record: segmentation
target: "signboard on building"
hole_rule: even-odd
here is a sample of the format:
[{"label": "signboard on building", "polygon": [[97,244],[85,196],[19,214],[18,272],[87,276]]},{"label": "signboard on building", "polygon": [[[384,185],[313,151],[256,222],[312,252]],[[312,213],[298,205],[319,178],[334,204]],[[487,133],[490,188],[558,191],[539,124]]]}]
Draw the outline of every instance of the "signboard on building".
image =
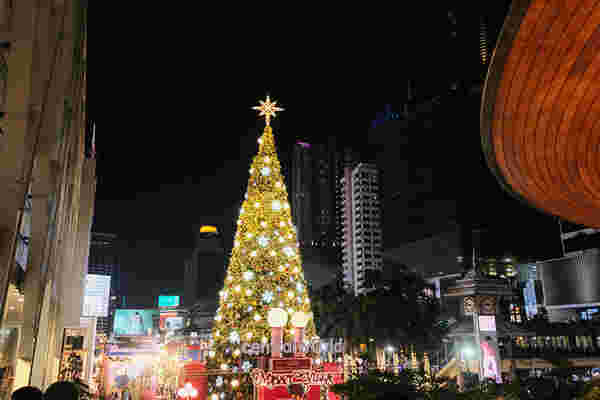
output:
[{"label": "signboard on building", "polygon": [[490,316],[484,315],[486,316],[479,316],[479,327],[480,331],[493,332],[497,331],[496,330],[496,325],[495,316]]},{"label": "signboard on building", "polygon": [[538,302],[536,294],[536,285],[534,280],[527,280],[524,289],[523,287],[524,302],[526,314],[528,318],[531,318],[537,314],[537,306]]},{"label": "signboard on building", "polygon": [[165,308],[178,307],[180,304],[180,296],[159,296],[158,303],[159,308]]},{"label": "signboard on building", "polygon": [[108,317],[111,276],[103,275],[87,274],[86,279],[84,293],[84,298],[82,316],[89,317]]},{"label": "signboard on building", "polygon": [[170,317],[165,320],[165,329],[168,331],[172,331],[185,328],[184,327],[184,318],[182,317]]},{"label": "signboard on building", "polygon": [[153,318],[158,321],[159,315],[158,310],[150,309],[117,309],[115,313],[114,326],[114,332],[115,336],[152,336],[154,332],[154,327]]}]

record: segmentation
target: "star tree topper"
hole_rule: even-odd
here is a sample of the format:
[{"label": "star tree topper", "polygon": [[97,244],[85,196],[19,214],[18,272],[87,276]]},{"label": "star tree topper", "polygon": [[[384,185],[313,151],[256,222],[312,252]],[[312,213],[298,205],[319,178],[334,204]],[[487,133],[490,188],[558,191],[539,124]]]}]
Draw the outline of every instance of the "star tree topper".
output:
[{"label": "star tree topper", "polygon": [[277,102],[276,101],[272,102],[270,101],[270,97],[267,94],[266,101],[259,100],[260,105],[251,108],[260,112],[259,116],[265,116],[266,125],[270,127],[270,121],[271,117],[276,117],[276,112],[284,111],[284,109],[276,106]]}]

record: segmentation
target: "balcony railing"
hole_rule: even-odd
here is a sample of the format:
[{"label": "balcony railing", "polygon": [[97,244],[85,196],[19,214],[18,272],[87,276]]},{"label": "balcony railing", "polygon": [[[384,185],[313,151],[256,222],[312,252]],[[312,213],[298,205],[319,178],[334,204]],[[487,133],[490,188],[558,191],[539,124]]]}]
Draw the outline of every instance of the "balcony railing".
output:
[{"label": "balcony railing", "polygon": [[569,349],[553,347],[547,347],[543,348],[513,348],[510,355],[508,349],[504,348],[500,348],[501,359],[524,359],[539,358],[543,359],[548,358],[583,358],[600,357],[600,349],[595,348],[581,349]]}]

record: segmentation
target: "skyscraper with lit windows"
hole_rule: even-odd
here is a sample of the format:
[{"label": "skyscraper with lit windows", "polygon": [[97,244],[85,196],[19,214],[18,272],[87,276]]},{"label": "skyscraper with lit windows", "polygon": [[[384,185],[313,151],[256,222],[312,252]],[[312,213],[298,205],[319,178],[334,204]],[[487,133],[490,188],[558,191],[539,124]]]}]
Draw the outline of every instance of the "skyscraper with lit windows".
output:
[{"label": "skyscraper with lit windows", "polygon": [[335,137],[330,137],[326,143],[313,144],[301,141],[297,142],[294,146],[292,158],[291,179],[291,201],[293,222],[296,227],[300,245],[304,248],[319,248],[336,249],[340,247],[340,219],[341,215],[340,200],[341,187],[340,183],[344,168],[348,166],[353,167],[357,165],[360,158],[357,152],[348,147],[339,147]]},{"label": "skyscraper with lit windows", "polygon": [[383,268],[382,252],[381,203],[379,197],[380,190],[379,183],[379,172],[375,164],[361,163],[354,168],[346,168],[341,182],[343,189],[343,223],[342,262],[344,277],[344,284],[347,290],[355,295],[360,295],[374,288],[375,284],[374,278]]}]

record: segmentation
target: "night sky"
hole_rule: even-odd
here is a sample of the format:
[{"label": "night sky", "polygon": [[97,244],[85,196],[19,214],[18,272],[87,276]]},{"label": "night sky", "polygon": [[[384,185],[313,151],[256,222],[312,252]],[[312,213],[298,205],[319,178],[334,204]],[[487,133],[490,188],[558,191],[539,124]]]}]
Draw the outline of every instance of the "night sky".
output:
[{"label": "night sky", "polygon": [[286,109],[273,121],[280,159],[287,158],[293,143],[300,139],[321,143],[332,134],[343,142],[362,145],[371,121],[386,103],[398,104],[405,100],[407,77],[413,78],[418,95],[426,98],[449,86],[455,75],[477,61],[477,23],[458,32],[471,35],[469,57],[463,57],[464,46],[450,40],[447,10],[433,2],[424,2],[422,10],[346,8],[279,7],[277,3],[263,3],[244,9],[232,3],[218,6],[188,8],[181,3],[146,2],[140,7],[137,2],[89,2],[88,84],[89,116],[96,125],[97,170],[98,182],[94,231],[116,233],[131,248],[122,263],[128,292],[143,293],[151,286],[182,287],[184,257],[189,254],[195,232],[201,224],[216,224],[225,229],[226,240],[232,236],[235,214],[246,188],[249,166],[264,124],[251,108],[268,93]]}]

